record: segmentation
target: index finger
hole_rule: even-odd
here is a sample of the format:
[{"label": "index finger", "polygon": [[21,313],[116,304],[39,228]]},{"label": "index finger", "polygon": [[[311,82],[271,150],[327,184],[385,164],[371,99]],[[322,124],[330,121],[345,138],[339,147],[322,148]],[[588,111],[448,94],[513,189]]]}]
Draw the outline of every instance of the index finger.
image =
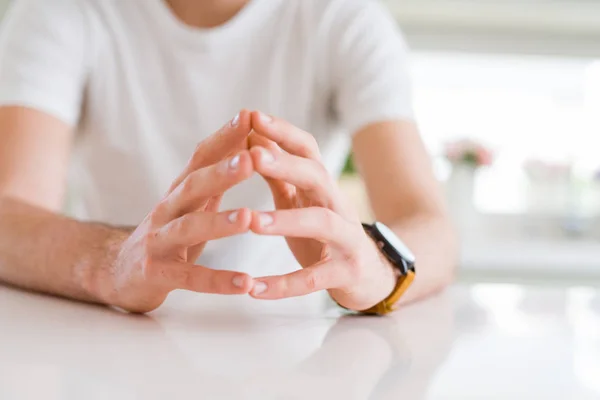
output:
[{"label": "index finger", "polygon": [[278,144],[284,150],[292,154],[307,158],[318,160],[320,159],[320,154],[317,142],[313,135],[299,128],[284,120],[270,116],[258,111],[251,112],[251,121],[252,129],[258,134],[264,136]]},{"label": "index finger", "polygon": [[173,219],[198,209],[198,204],[204,204],[211,198],[219,195],[239,183],[249,178],[253,172],[253,165],[249,152],[245,150],[233,157],[224,160],[216,164],[201,168],[189,174],[156,208],[157,223],[164,224]]},{"label": "index finger", "polygon": [[247,138],[251,131],[251,115],[250,111],[243,109],[235,117],[216,132],[199,143],[183,171],[174,181],[170,187],[168,193],[172,192],[188,175],[194,171],[212,164],[214,164],[237,151],[246,149],[247,145]]},{"label": "index finger", "polygon": [[247,294],[253,286],[253,279],[247,274],[239,272],[226,270],[214,270],[203,266],[172,262],[168,262],[163,264],[157,264],[152,276],[158,282],[171,290],[180,289],[202,293],[221,294]]},{"label": "index finger", "polygon": [[284,275],[263,277],[255,279],[253,288],[250,293],[251,296],[258,299],[271,300],[302,296],[318,291],[343,287],[349,280],[349,273],[345,273],[343,269],[333,261],[327,261]]}]

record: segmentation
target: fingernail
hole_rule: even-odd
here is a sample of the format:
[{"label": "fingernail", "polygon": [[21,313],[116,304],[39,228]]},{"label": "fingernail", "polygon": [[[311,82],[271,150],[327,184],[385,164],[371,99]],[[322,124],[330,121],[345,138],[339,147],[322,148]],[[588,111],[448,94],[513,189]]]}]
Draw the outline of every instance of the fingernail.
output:
[{"label": "fingernail", "polygon": [[267,290],[267,285],[263,282],[256,282],[254,286],[253,293],[255,295],[259,295],[263,293]]},{"label": "fingernail", "polygon": [[275,160],[273,154],[268,150],[264,148],[260,148],[260,153],[261,153],[260,157],[262,162],[267,163],[271,163]]},{"label": "fingernail", "polygon": [[229,161],[229,168],[233,170],[234,170],[238,167],[240,160],[240,156],[239,154],[235,156]]},{"label": "fingernail", "polygon": [[238,211],[234,211],[228,215],[228,219],[230,223],[234,223],[237,222],[238,217],[239,213]]},{"label": "fingernail", "polygon": [[244,282],[245,280],[243,276],[239,275],[237,276],[235,276],[232,280],[232,284],[236,287],[241,288],[244,286]]},{"label": "fingernail", "polygon": [[259,114],[259,118],[262,122],[267,124],[271,122],[272,121],[272,117],[261,112]]},{"label": "fingernail", "polygon": [[239,113],[231,120],[231,125],[232,127],[236,127],[238,125],[240,116]]},{"label": "fingernail", "polygon": [[273,222],[273,217],[269,214],[264,213],[260,213],[259,216],[259,224],[263,227],[265,227],[271,225]]}]

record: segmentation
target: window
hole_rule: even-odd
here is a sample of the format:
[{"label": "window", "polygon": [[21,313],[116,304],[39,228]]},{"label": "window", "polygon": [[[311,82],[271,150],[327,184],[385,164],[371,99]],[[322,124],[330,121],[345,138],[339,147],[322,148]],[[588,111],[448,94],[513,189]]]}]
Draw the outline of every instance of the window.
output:
[{"label": "window", "polygon": [[[479,175],[476,187],[476,204],[481,211],[492,213],[521,213],[527,211],[527,195],[528,181],[522,166],[529,159],[544,160],[557,163],[572,164],[575,177],[582,182],[589,180],[600,167],[598,152],[600,145],[600,63],[587,59],[557,58],[528,56],[416,52],[413,57],[413,75],[415,87],[415,107],[424,138],[434,154],[441,155],[443,143],[463,137],[475,138],[493,148],[497,156],[494,166]],[[588,214],[594,212],[592,204],[586,204]]]},{"label": "window", "polygon": [[[462,227],[463,241],[462,273],[467,275],[482,272],[489,276],[551,276],[572,279],[600,276],[598,261],[600,257],[600,179],[600,155],[600,61],[594,59],[600,56],[600,0],[383,0],[398,20],[413,51],[413,67],[415,107],[425,142],[436,157],[436,167],[441,178],[447,177],[451,168],[442,158],[443,143],[468,136],[493,148],[497,157],[492,167],[480,170],[475,181],[475,222]],[[530,159],[546,163],[545,171],[552,171],[541,179],[523,166]],[[460,220],[460,210],[453,210]]]}]

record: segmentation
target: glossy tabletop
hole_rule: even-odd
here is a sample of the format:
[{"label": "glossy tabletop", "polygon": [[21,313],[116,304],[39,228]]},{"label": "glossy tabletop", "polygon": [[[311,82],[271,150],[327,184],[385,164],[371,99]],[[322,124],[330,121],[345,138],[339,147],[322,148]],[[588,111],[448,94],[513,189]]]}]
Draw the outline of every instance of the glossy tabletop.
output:
[{"label": "glossy tabletop", "polygon": [[490,284],[457,285],[437,297],[405,308],[389,318],[346,316],[320,295],[275,302],[263,302],[244,297],[219,297],[177,292],[158,310],[146,316],[124,314],[115,310],[28,293],[0,286],[0,400],[42,399],[462,399],[600,399],[600,290],[590,287],[544,287]]}]

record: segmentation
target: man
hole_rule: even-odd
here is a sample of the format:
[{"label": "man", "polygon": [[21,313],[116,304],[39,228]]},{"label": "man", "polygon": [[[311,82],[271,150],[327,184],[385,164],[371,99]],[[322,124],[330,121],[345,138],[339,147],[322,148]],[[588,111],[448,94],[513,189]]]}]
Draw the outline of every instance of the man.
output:
[{"label": "man", "polygon": [[[52,0],[17,0],[3,23],[0,52],[0,281],[30,289],[85,301],[109,304],[134,312],[147,312],[159,306],[173,289],[224,294],[248,294],[259,299],[277,299],[325,290],[342,306],[365,311],[388,297],[398,282],[396,270],[365,231],[350,206],[342,198],[332,176],[339,174],[350,141],[377,219],[389,226],[416,255],[418,272],[414,284],[399,301],[409,302],[439,290],[452,279],[456,244],[428,158],[412,119],[404,43],[392,20],[377,3],[360,0]],[[60,215],[67,187],[78,197],[71,200],[72,218]],[[295,262],[293,257],[304,268],[290,272]],[[214,135],[208,135],[228,120]]]}]

